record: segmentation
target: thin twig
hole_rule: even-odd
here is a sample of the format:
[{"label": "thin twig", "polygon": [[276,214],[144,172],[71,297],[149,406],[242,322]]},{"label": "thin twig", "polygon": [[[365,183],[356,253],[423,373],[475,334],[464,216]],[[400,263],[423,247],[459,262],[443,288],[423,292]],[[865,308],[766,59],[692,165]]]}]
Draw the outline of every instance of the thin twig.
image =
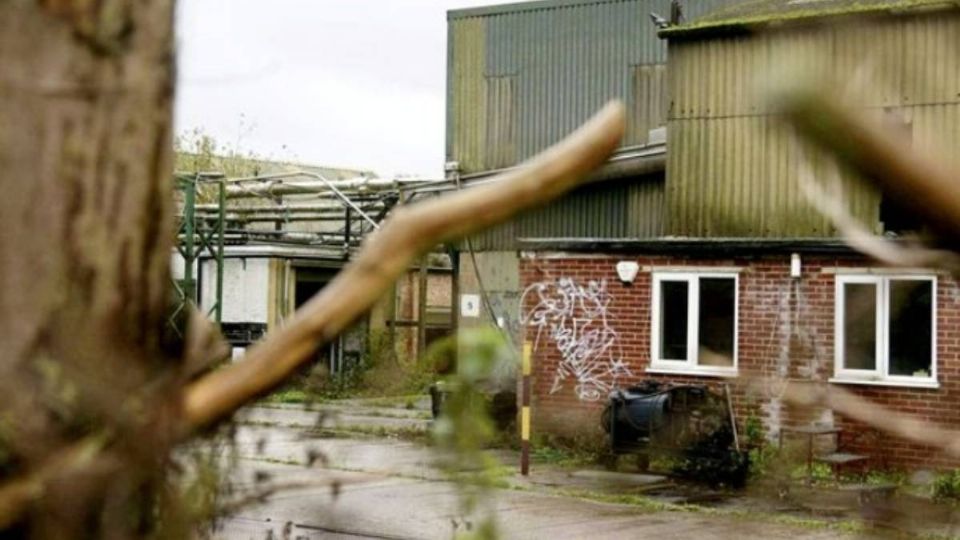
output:
[{"label": "thin twig", "polygon": [[243,360],[201,378],[186,389],[184,401],[184,434],[225,417],[249,401],[278,386],[321,345],[335,337],[375,303],[386,289],[406,270],[413,259],[440,243],[456,239],[506,220],[521,211],[547,202],[574,187],[582,177],[603,163],[619,144],[625,127],[624,106],[619,102],[612,102],[572,135],[533,159],[525,166],[504,174],[495,182],[396,209],[379,231],[370,236],[358,256],[321,292],[304,305],[285,326],[251,349]]}]

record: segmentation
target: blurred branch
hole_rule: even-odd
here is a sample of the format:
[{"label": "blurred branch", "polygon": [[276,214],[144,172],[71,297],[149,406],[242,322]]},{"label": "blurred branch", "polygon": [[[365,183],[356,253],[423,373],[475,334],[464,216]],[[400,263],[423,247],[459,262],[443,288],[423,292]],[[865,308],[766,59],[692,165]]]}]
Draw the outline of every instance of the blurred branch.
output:
[{"label": "blurred branch", "polygon": [[[955,177],[947,167],[924,156],[868,121],[864,114],[842,104],[822,90],[802,88],[787,92],[780,100],[781,109],[790,123],[803,135],[834,155],[841,164],[877,183],[880,189],[904,208],[922,217],[941,241],[954,248],[960,246],[960,191],[955,189]],[[945,429],[916,417],[892,410],[840,387],[793,382],[782,396],[790,403],[801,406],[824,406],[851,418],[904,439],[940,449],[951,456],[960,457],[960,432]],[[801,175],[801,187],[814,205],[830,217],[854,247],[888,264],[903,266],[927,266],[955,268],[957,253],[916,247],[903,248],[873,235],[854,220],[838,202],[812,179],[812,174]]]},{"label": "blurred branch", "polygon": [[798,179],[800,189],[808,201],[820,212],[831,220],[848,244],[856,250],[884,264],[895,267],[916,268],[924,267],[937,268],[945,268],[955,272],[960,268],[960,262],[956,253],[948,250],[932,249],[924,246],[918,242],[910,245],[904,245],[874,234],[854,217],[845,206],[840,194],[839,178],[835,175],[828,180],[826,187],[815,179],[812,171],[807,164],[802,164]]},{"label": "blurred branch", "polygon": [[44,494],[48,482],[84,468],[94,459],[106,443],[106,437],[99,435],[93,435],[79,441],[54,454],[32,471],[19,477],[8,480],[0,487],[0,530],[5,530],[18,520],[30,503]]},{"label": "blurred branch", "polygon": [[876,182],[883,191],[904,208],[920,215],[940,238],[955,247],[960,245],[960,190],[956,190],[956,177],[948,167],[920,155],[915,149],[908,148],[899,140],[868,121],[864,114],[843,105],[823,91],[806,88],[790,91],[779,99],[779,104],[787,119],[800,133],[835,155],[842,164]]},{"label": "blurred branch", "polygon": [[848,417],[907,440],[937,448],[954,457],[960,457],[960,432],[945,429],[916,417],[898,412],[861,397],[847,390],[834,386],[817,385],[813,383],[791,382],[783,396],[785,400],[792,404],[805,407],[820,406],[827,407]]},{"label": "blurred branch", "polygon": [[192,378],[212,367],[217,363],[230,357],[231,349],[229,344],[216,326],[195,306],[191,306],[188,311],[188,317],[184,350],[184,363],[187,378]]},{"label": "blurred branch", "polygon": [[582,177],[603,163],[619,144],[625,128],[624,106],[619,102],[612,102],[575,132],[522,167],[499,176],[495,182],[396,209],[378,232],[370,236],[358,256],[325,288],[298,311],[289,323],[252,348],[242,361],[211,373],[187,387],[184,399],[184,431],[188,432],[226,417],[247,402],[278,386],[321,345],[332,339],[375,303],[382,294],[407,268],[413,259],[440,243],[456,239],[504,221],[521,211],[547,202],[574,187]]}]

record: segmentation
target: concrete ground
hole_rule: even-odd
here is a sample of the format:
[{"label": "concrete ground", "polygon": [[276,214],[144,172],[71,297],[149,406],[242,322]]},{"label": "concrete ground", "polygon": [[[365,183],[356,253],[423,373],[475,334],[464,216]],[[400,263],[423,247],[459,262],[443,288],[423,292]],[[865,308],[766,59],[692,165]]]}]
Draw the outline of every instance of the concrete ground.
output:
[{"label": "concrete ground", "polygon": [[[324,407],[325,411],[308,411],[298,407],[255,407],[245,412],[245,421],[238,433],[239,466],[234,472],[236,480],[250,488],[268,483],[291,486],[258,505],[248,506],[218,525],[214,538],[264,539],[363,538],[404,539],[451,538],[455,531],[468,528],[458,509],[457,486],[447,480],[434,468],[434,451],[422,444],[389,436],[392,428],[408,432],[427,428],[429,423],[422,411],[352,405]],[[687,538],[710,539],[749,538],[794,539],[821,539],[845,537],[834,529],[780,523],[760,516],[726,515],[722,512],[653,512],[634,505],[596,502],[560,493],[560,488],[588,490],[619,486],[632,489],[661,482],[663,478],[647,475],[610,476],[601,472],[587,471],[573,473],[535,468],[529,480],[508,476],[512,489],[497,489],[489,503],[504,538],[543,539]],[[501,463],[516,464],[515,452],[499,452]],[[331,438],[329,429],[358,430],[363,436],[345,436],[343,431]],[[388,432],[368,435],[383,426]]]}]

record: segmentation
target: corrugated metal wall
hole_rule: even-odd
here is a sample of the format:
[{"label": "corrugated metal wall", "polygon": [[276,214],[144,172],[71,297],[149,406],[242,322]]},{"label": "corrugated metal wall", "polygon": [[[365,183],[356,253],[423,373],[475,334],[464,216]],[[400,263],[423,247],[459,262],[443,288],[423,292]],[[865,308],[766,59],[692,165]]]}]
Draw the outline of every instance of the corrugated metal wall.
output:
[{"label": "corrugated metal wall", "polygon": [[[625,146],[645,143],[648,130],[662,124],[665,99],[665,75],[666,43],[659,39],[648,14],[669,15],[669,0],[601,0],[578,2],[554,1],[450,12],[448,34],[448,77],[447,160],[458,161],[464,174],[493,169],[529,157],[566,135],[612,97],[626,100],[631,113]],[[731,0],[688,0],[683,3],[688,19]]]},{"label": "corrugated metal wall", "polygon": [[651,175],[645,177],[603,182],[585,186],[549,205],[527,213],[519,218],[473,237],[471,247],[481,251],[518,249],[517,238],[622,238],[655,237],[663,233],[663,175]]},{"label": "corrugated metal wall", "polygon": [[954,15],[906,17],[856,26],[829,26],[820,30],[768,32],[753,37],[671,42],[669,89],[673,101],[669,113],[666,205],[668,234],[687,236],[818,237],[837,234],[828,221],[806,203],[798,184],[802,174],[822,181],[839,177],[842,196],[852,215],[879,232],[879,195],[871,186],[845,173],[836,173],[831,160],[818,151],[802,146],[773,118],[760,90],[769,81],[800,73],[839,92],[847,92],[880,123],[895,117],[906,123],[912,139],[904,139],[904,151],[920,151],[940,146],[946,157],[960,163],[960,64],[955,57],[960,48],[960,18]]}]

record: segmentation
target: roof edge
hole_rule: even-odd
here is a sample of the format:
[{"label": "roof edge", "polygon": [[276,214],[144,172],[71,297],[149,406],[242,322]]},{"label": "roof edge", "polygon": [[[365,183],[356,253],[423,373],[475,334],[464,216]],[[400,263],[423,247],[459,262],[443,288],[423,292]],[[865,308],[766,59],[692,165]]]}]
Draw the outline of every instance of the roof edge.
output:
[{"label": "roof edge", "polygon": [[614,3],[620,3],[625,0],[538,0],[534,1],[509,3],[448,10],[447,17],[448,21],[465,18],[493,16],[524,12],[566,8],[587,5]]},{"label": "roof edge", "polygon": [[753,238],[704,238],[682,237],[660,237],[652,238],[517,238],[521,250],[530,251],[595,252],[623,254],[674,254],[695,257],[711,256],[766,255],[800,253],[846,255],[860,255],[842,240],[833,238],[779,238],[775,239]]},{"label": "roof edge", "polygon": [[747,34],[758,28],[770,26],[802,26],[829,18],[844,18],[871,15],[882,17],[889,17],[909,15],[920,15],[960,9],[960,3],[956,0],[946,0],[934,3],[918,3],[912,0],[904,0],[899,2],[883,5],[857,6],[848,6],[818,11],[800,11],[781,15],[767,14],[706,21],[700,23],[694,22],[660,30],[657,34],[661,39],[674,40],[693,40],[708,37],[739,35]]}]

